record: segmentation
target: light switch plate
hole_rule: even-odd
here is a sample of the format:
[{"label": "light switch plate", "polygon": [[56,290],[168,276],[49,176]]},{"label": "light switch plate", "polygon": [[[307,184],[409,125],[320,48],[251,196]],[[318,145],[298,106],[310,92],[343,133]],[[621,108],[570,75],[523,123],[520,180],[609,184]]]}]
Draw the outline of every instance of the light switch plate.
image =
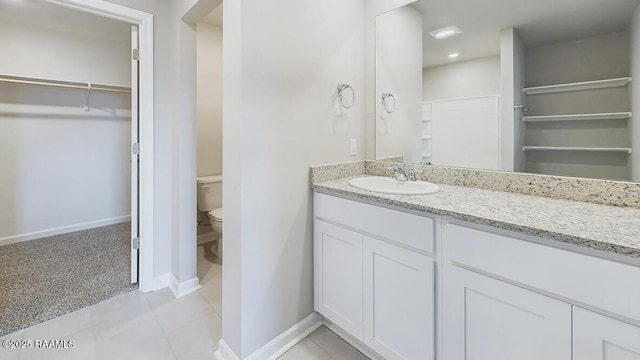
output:
[{"label": "light switch plate", "polygon": [[356,155],[357,153],[357,139],[350,139],[350,155]]}]

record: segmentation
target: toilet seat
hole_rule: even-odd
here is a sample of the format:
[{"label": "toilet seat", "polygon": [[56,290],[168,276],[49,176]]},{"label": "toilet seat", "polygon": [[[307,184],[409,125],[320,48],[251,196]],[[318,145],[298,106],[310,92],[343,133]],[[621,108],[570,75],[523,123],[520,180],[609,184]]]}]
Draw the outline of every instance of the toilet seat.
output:
[{"label": "toilet seat", "polygon": [[209,212],[208,214],[211,219],[218,222],[222,222],[223,220],[223,210],[222,208],[218,208]]}]

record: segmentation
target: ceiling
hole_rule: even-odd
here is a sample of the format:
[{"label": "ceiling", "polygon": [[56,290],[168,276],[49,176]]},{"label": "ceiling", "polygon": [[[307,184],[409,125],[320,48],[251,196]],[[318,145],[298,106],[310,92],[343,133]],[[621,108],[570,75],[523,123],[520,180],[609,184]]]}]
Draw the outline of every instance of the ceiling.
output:
[{"label": "ceiling", "polygon": [[79,11],[56,5],[40,0],[0,0],[0,21],[4,21],[16,23],[34,27],[69,33],[81,34],[102,39],[115,41],[130,42],[131,38],[131,25],[126,23]]},{"label": "ceiling", "polygon": [[[499,54],[499,36],[500,30],[512,27],[516,29],[526,47],[534,47],[626,30],[640,0],[419,0],[410,5],[423,14],[423,64],[425,68],[453,62],[446,56],[454,51],[462,54],[454,61],[461,61]],[[439,40],[434,39],[427,32],[444,27],[454,25],[463,30],[462,34]]]},{"label": "ceiling", "polygon": [[[592,36],[626,30],[640,0],[419,0],[410,5],[423,14],[424,47],[423,66],[428,67],[451,63],[447,55],[455,51],[461,54],[455,61],[460,61],[499,54],[499,33],[501,29],[515,27],[526,46],[533,47]],[[130,41],[130,25],[125,23],[55,5],[41,0],[0,0],[0,20],[59,31],[75,33],[117,41]],[[463,30],[463,34],[436,41],[427,32],[454,24]],[[219,6],[202,20],[217,26],[222,26],[222,6]]]},{"label": "ceiling", "polygon": [[217,26],[219,27],[223,27],[223,4],[222,4],[217,7],[210,13],[202,19],[202,21],[211,25]]}]

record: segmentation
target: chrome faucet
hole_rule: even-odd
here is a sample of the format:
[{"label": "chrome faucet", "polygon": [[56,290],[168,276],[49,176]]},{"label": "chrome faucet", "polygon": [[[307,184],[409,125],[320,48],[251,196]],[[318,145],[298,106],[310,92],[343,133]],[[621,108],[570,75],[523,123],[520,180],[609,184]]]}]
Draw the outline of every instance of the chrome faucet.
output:
[{"label": "chrome faucet", "polygon": [[409,181],[416,181],[416,177],[414,168],[411,168],[407,176],[406,176]]},{"label": "chrome faucet", "polygon": [[416,181],[415,171],[412,167],[407,175],[403,168],[396,164],[396,165],[392,166],[387,169],[394,172],[391,176],[391,177],[399,181]]}]

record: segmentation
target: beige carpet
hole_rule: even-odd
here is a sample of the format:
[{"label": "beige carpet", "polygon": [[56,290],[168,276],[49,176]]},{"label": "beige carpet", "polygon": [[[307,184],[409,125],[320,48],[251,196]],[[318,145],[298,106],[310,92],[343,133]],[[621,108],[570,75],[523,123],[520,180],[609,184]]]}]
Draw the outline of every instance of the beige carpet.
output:
[{"label": "beige carpet", "polygon": [[76,310],[92,305],[104,300],[135,289],[137,285],[130,284],[130,223],[123,223],[2,246],[0,248],[0,336],[19,330]]}]

